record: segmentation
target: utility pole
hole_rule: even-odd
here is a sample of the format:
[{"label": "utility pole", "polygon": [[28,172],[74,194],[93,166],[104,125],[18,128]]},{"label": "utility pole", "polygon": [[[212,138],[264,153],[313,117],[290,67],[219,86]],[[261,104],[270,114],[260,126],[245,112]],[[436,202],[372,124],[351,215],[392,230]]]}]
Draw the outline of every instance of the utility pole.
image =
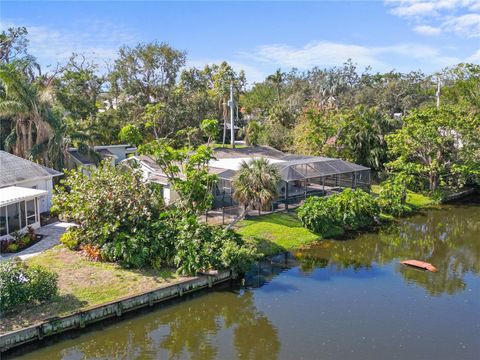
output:
[{"label": "utility pole", "polygon": [[230,85],[230,99],[228,103],[228,105],[230,109],[230,116],[231,136],[231,144],[232,148],[235,148],[234,128],[234,106],[235,106],[233,98],[233,82],[231,82]]},{"label": "utility pole", "polygon": [[436,106],[438,110],[440,106],[440,102],[441,84],[441,80],[439,75],[437,78],[437,83],[436,100]]}]

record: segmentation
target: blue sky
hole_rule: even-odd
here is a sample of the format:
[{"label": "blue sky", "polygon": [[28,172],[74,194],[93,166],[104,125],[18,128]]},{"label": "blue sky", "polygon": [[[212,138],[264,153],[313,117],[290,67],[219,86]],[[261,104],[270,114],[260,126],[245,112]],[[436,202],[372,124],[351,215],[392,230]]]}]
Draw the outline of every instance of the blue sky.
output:
[{"label": "blue sky", "polygon": [[264,2],[204,1],[185,2],[139,1],[53,1],[2,1],[0,7],[1,29],[11,26],[26,26],[29,31],[32,52],[43,66],[65,61],[72,51],[84,53],[102,63],[111,60],[120,46],[156,40],[167,42],[176,48],[187,51],[189,66],[202,66],[206,63],[228,61],[237,69],[244,69],[249,82],[259,81],[279,67],[286,71],[293,67],[303,70],[313,66],[328,67],[341,64],[350,57],[361,68],[371,65],[374,71],[387,71],[394,69],[402,71],[417,70],[431,72],[462,61],[480,62],[480,0],[373,0],[369,1],[268,1]]}]

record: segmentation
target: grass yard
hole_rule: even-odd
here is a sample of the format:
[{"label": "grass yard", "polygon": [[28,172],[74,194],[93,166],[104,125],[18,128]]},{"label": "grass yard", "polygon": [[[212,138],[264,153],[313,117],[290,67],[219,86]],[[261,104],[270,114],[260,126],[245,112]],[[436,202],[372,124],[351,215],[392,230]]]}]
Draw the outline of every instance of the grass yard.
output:
[{"label": "grass yard", "polygon": [[120,298],[174,283],[181,279],[173,271],[167,270],[156,271],[152,270],[126,270],[115,264],[90,261],[78,253],[70,250],[61,245],[55,247],[26,261],[30,264],[41,265],[52,271],[56,272],[59,276],[59,295],[56,299],[38,306],[24,308],[15,313],[3,316],[0,323],[0,333],[32,325],[50,317],[60,316],[103,303],[113,301]]},{"label": "grass yard", "polygon": [[302,245],[310,243],[321,239],[322,237],[305,228],[294,213],[274,213],[243,220],[237,224],[236,231],[245,237],[245,239],[257,245],[259,251],[266,255],[272,255],[284,251],[300,247]]},{"label": "grass yard", "polygon": [[[433,205],[436,203],[435,200],[425,195],[418,193],[413,192],[408,190],[407,195],[406,203],[413,208],[421,208]],[[380,193],[381,187],[378,185],[372,185],[371,187],[371,191],[372,193],[377,195]]]}]

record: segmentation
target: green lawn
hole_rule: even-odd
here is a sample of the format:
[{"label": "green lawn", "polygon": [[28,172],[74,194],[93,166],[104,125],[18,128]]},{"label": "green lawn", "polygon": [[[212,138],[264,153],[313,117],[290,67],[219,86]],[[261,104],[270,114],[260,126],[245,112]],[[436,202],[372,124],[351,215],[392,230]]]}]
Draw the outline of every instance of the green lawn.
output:
[{"label": "green lawn", "polygon": [[[406,203],[412,207],[413,208],[421,208],[436,204],[435,203],[435,200],[425,195],[418,193],[413,192],[408,190],[407,195]],[[371,192],[374,194],[378,195],[381,189],[382,188],[378,185],[372,185],[371,188]]]},{"label": "green lawn", "polygon": [[294,213],[275,213],[244,220],[237,224],[236,231],[245,237],[245,239],[257,245],[259,251],[266,255],[270,255],[291,249],[297,248],[302,245],[310,243],[321,239],[322,237],[303,227],[300,221]]},{"label": "green lawn", "polygon": [[58,274],[59,296],[51,301],[37,306],[28,306],[8,315],[4,315],[0,323],[0,333],[28,326],[50,317],[64,315],[99,304],[116,300],[120,298],[174,283],[181,279],[171,270],[127,270],[114,263],[98,262],[90,261],[77,252],[69,250],[61,244],[26,261],[30,264],[41,265]]}]

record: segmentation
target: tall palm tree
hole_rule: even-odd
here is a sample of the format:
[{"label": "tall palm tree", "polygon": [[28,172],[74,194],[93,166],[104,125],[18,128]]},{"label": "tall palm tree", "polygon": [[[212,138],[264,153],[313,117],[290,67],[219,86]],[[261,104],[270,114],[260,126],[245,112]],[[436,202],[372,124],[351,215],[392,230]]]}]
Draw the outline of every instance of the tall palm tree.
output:
[{"label": "tall palm tree", "polygon": [[47,165],[49,162],[48,154],[55,152],[52,146],[60,141],[58,131],[60,129],[54,129],[53,125],[57,126],[61,125],[52,113],[49,105],[52,100],[51,89],[51,79],[40,77],[33,82],[29,80],[26,76],[13,65],[3,65],[0,69],[0,85],[3,89],[0,101],[0,116],[8,117],[12,119],[14,124],[11,134],[7,137],[6,142],[12,146],[13,153],[22,157],[35,157]]},{"label": "tall palm tree", "polygon": [[233,185],[234,189],[233,198],[245,206],[245,213],[251,208],[257,208],[260,214],[261,209],[271,203],[278,195],[278,189],[281,179],[280,174],[277,167],[272,164],[265,158],[257,158],[247,162],[243,161],[238,171],[233,180]]},{"label": "tall palm tree", "polygon": [[280,104],[280,89],[283,83],[285,75],[286,74],[281,71],[281,69],[277,69],[275,73],[267,77],[267,81],[271,82],[275,87],[276,88],[277,100]]}]

